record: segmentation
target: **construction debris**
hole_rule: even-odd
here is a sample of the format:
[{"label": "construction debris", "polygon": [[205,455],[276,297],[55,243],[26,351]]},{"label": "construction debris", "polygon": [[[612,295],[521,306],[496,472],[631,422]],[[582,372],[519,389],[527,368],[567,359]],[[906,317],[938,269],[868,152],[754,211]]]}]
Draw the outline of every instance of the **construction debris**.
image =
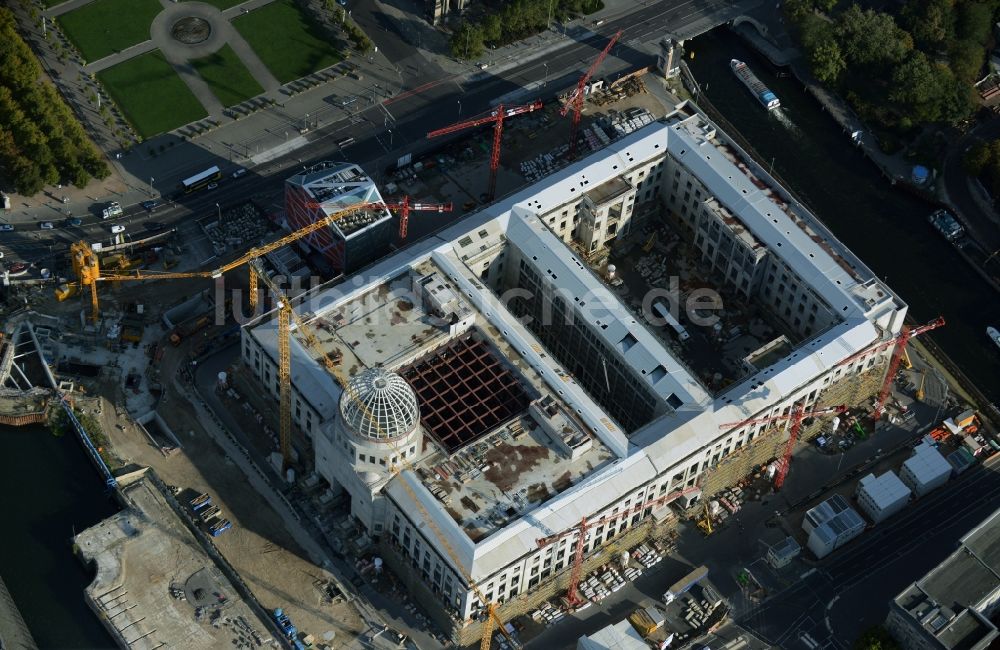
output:
[{"label": "construction debris", "polygon": [[202,227],[211,242],[216,255],[222,255],[228,250],[241,250],[258,243],[269,230],[269,224],[262,213],[255,204],[248,202],[222,211],[208,219],[202,219]]}]

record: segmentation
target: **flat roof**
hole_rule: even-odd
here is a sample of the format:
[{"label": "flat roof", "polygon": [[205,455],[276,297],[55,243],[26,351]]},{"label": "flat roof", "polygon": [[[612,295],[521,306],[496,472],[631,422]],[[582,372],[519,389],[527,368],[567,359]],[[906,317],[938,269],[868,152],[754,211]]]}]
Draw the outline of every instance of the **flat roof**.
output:
[{"label": "flat roof", "polygon": [[[326,327],[322,345],[341,354],[341,367],[349,374],[376,362],[394,369],[411,363],[429,350],[471,330],[452,333],[420,304],[393,294],[412,285],[414,274],[439,273],[448,290],[469,306],[473,328],[513,367],[530,394],[553,396],[594,440],[582,459],[562,458],[526,418],[516,418],[458,450],[470,454],[460,465],[437,448],[412,471],[404,471],[388,482],[385,490],[404,512],[415,512],[415,496],[453,546],[464,571],[479,581],[538,547],[537,538],[572,527],[725,435],[727,424],[767,413],[819,375],[881,337],[881,330],[872,321],[878,309],[906,308],[891,295],[873,307],[852,291],[874,277],[817,222],[813,224],[788,202],[796,220],[771,200],[779,190],[764,194],[741,169],[709,142],[700,143],[687,129],[676,129],[681,116],[651,124],[534,184],[497,202],[367,268],[354,284],[317,289],[296,311]],[[756,239],[782,255],[808,283],[819,282],[835,309],[846,305],[841,321],[795,348],[791,353],[713,397],[686,368],[538,217],[602,183],[662,157],[667,149],[698,174],[723,205],[741,219]],[[661,398],[664,408],[652,421],[627,435],[481,279],[481,261],[508,246],[516,246],[521,257],[568,295],[572,307],[592,321],[592,329]],[[292,371],[319,376],[306,391],[334,404],[339,392],[326,369],[293,355]],[[259,325],[249,331],[273,349],[273,326]],[[506,485],[507,477],[492,478],[509,459],[516,460],[514,484]],[[457,472],[470,480],[466,484],[454,480]],[[412,493],[398,485],[402,480],[411,485]],[[306,354],[296,343],[292,355]],[[384,324],[402,316],[398,326]],[[844,255],[836,262],[829,251]],[[698,145],[697,155],[684,150]]]},{"label": "flat roof", "polygon": [[888,471],[877,477],[872,473],[860,479],[858,491],[867,494],[874,502],[878,508],[885,508],[909,497],[911,491],[894,472]]},{"label": "flat roof", "polygon": [[[358,164],[347,162],[335,162],[328,161],[318,163],[287,179],[285,184],[293,189],[293,194],[299,201],[315,203],[319,211],[314,213],[316,217],[327,216],[360,203],[377,203],[383,200],[376,185]],[[339,220],[329,226],[339,231],[346,237],[351,236],[373,225],[392,218],[386,208],[372,210],[367,209]]]},{"label": "flat roof", "polygon": [[920,579],[909,586],[894,599],[895,604],[915,619],[946,648],[966,648],[998,636],[996,627],[980,615],[984,607],[993,602],[1000,587],[1000,510],[997,510],[961,539],[959,548]]},{"label": "flat roof", "polygon": [[926,483],[934,480],[943,475],[951,473],[951,466],[931,442],[924,441],[914,448],[913,455],[903,463],[903,467],[909,470],[920,483]]},{"label": "flat roof", "polygon": [[670,136],[666,138],[667,149],[703,183],[712,195],[749,229],[755,239],[784,261],[842,318],[870,311],[898,299],[867,267],[832,235],[819,220],[789,196],[775,183],[764,182],[767,174],[747,156],[738,155],[738,146],[699,114],[669,121]]}]

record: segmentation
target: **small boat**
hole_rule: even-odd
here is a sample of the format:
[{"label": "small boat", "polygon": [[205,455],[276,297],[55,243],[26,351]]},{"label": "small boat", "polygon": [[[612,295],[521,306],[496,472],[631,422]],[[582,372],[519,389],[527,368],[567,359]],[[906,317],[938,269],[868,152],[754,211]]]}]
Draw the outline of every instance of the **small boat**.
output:
[{"label": "small boat", "polygon": [[745,63],[736,59],[732,59],[730,63],[731,68],[736,75],[758,100],[766,108],[770,111],[780,107],[780,101],[773,92],[764,85],[754,74]]},{"label": "small boat", "polygon": [[992,341],[1000,348],[1000,332],[996,328],[992,327],[987,327],[986,332]]}]

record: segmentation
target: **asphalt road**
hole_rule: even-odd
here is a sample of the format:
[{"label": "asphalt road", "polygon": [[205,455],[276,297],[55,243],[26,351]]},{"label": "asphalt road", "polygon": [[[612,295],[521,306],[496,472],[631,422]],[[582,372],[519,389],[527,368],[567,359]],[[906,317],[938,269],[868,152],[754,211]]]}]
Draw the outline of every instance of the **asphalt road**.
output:
[{"label": "asphalt road", "polygon": [[961,212],[974,232],[976,239],[988,254],[1000,248],[1000,231],[996,224],[973,197],[971,182],[963,167],[963,159],[968,149],[974,144],[981,141],[989,142],[1000,137],[1000,118],[993,118],[971,130],[950,146],[944,162],[943,177],[949,198]]},{"label": "asphalt road", "polygon": [[[152,216],[139,206],[127,206],[124,216],[102,222],[96,208],[77,228],[55,218],[56,230],[43,231],[30,224],[10,233],[0,233],[0,249],[8,261],[21,260],[50,267],[71,240],[111,241],[110,224],[121,222],[132,236],[148,220],[174,226],[214,210],[216,202],[224,206],[256,193],[278,193],[291,169],[333,157],[359,162],[379,180],[381,172],[405,152],[419,152],[442,146],[446,138],[427,142],[426,132],[488,111],[499,99],[524,88],[531,89],[513,101],[547,100],[572,84],[617,30],[624,30],[624,35],[601,69],[601,75],[612,76],[626,69],[651,63],[651,54],[636,48],[639,43],[654,42],[669,31],[681,31],[709,21],[720,22],[739,14],[760,0],[748,0],[737,4],[708,0],[674,0],[638,7],[633,13],[603,22],[598,33],[579,27],[567,33],[575,39],[536,60],[526,51],[525,62],[500,72],[482,72],[469,79],[444,75],[440,68],[428,62],[400,34],[368,26],[374,39],[395,65],[413,66],[401,93],[378,104],[362,98],[347,110],[343,118],[313,132],[307,146],[253,169],[240,179],[225,178],[215,190],[204,190],[164,205]],[[362,23],[379,20],[374,0],[361,0],[353,9]],[[349,134],[355,141],[344,149],[335,144]],[[219,164],[226,172],[234,167],[221,159]]]},{"label": "asphalt road", "polygon": [[835,552],[791,587],[769,599],[762,606],[749,606],[738,621],[758,634],[764,640],[786,649],[847,648],[866,628],[884,622],[888,601],[955,550],[959,539],[995,510],[1000,498],[1000,475],[995,456],[992,463],[976,466],[936,491],[909,504],[906,509]]}]

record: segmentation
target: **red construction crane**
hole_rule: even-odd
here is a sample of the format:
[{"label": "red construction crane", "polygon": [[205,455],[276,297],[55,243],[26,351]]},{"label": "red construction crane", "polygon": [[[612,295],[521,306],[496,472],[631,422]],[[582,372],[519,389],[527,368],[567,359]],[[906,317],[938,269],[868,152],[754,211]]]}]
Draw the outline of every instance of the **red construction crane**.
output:
[{"label": "red construction crane", "polygon": [[576,87],[569,97],[560,112],[561,116],[565,116],[569,110],[573,110],[571,125],[569,153],[570,160],[575,158],[577,143],[577,135],[585,93],[584,89],[596,70],[606,57],[610,50],[624,32],[620,29],[610,40],[604,49],[595,60],[587,71],[579,80]]},{"label": "red construction crane", "polygon": [[843,405],[806,411],[803,405],[795,405],[789,413],[760,418],[753,418],[737,422],[720,425],[720,429],[732,429],[754,424],[771,423],[790,420],[792,424],[787,443],[774,480],[774,487],[776,491],[781,488],[787,475],[794,446],[799,436],[803,420],[807,418],[833,414],[840,414],[846,412],[847,407]]},{"label": "red construction crane", "polygon": [[939,317],[924,325],[913,328],[904,325],[899,335],[886,341],[879,342],[865,349],[846,358],[837,364],[839,366],[848,364],[860,357],[883,350],[891,346],[895,346],[890,362],[872,417],[873,421],[878,421],[882,414],[902,358],[909,340],[922,334],[945,325],[944,317]]},{"label": "red construction crane", "polygon": [[453,208],[453,203],[430,203],[418,202],[410,203],[410,196],[404,196],[399,202],[391,203],[386,203],[384,206],[390,210],[398,211],[400,219],[399,226],[399,236],[401,240],[406,238],[408,233],[408,222],[410,211],[426,212],[439,212],[437,213],[451,212]]},{"label": "red construction crane", "polygon": [[541,109],[543,105],[540,99],[532,103],[524,105],[509,106],[499,105],[485,116],[453,124],[447,127],[427,133],[428,139],[455,132],[468,128],[472,128],[491,123],[494,125],[493,142],[490,163],[490,180],[489,189],[487,195],[491,201],[495,196],[497,171],[499,166],[502,133],[504,120],[517,115]]},{"label": "red construction crane", "polygon": [[567,601],[572,608],[582,603],[578,588],[580,582],[583,556],[588,530],[594,527],[603,525],[646,509],[660,505],[665,505],[681,497],[700,490],[696,487],[690,487],[683,490],[673,492],[663,497],[656,498],[633,506],[624,510],[590,521],[585,517],[577,525],[562,532],[542,538],[536,540],[538,547],[543,548],[559,540],[574,534],[578,534],[575,547],[570,582],[567,589]]}]

